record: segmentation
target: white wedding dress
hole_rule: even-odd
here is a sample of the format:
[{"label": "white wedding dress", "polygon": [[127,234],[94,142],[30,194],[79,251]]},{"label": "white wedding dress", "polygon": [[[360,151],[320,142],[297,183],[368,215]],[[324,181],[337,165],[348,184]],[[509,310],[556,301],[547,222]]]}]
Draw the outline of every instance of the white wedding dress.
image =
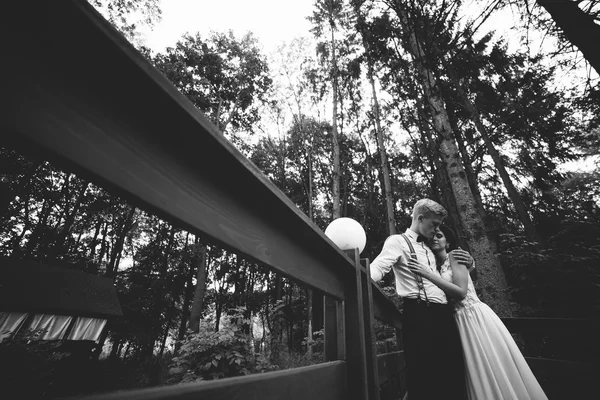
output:
[{"label": "white wedding dress", "polygon": [[[542,389],[508,330],[499,318],[490,307],[478,299],[472,281],[469,275],[467,296],[461,301],[455,301],[455,315],[462,343],[465,362],[467,391],[470,400],[548,400]],[[452,281],[452,271],[447,259],[445,264],[441,268],[441,277],[448,281]]]}]

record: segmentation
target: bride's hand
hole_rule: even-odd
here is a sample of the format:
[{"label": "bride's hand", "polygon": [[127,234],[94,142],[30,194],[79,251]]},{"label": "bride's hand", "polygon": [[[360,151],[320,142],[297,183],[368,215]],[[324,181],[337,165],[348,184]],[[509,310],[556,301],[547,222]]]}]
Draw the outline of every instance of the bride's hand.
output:
[{"label": "bride's hand", "polygon": [[421,265],[416,259],[412,258],[408,260],[407,265],[410,271],[414,273],[423,277],[427,277],[427,275],[430,271],[426,268]]}]

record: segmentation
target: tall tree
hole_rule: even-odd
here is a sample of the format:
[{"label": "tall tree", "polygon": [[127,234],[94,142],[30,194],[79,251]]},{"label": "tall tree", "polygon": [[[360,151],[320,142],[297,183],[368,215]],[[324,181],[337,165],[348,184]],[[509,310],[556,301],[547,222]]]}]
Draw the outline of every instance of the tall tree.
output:
[{"label": "tall tree", "polygon": [[381,120],[381,109],[379,103],[375,77],[374,58],[370,44],[373,40],[370,36],[369,26],[366,22],[366,18],[364,12],[361,7],[364,2],[363,0],[352,1],[356,18],[356,29],[361,34],[364,51],[364,60],[367,66],[367,79],[371,88],[372,104],[371,112],[372,116],[379,160],[380,171],[382,175],[383,187],[383,191],[386,208],[386,223],[389,235],[396,234],[395,208],[393,190],[391,182],[390,171],[384,132]]},{"label": "tall tree", "polygon": [[[165,54],[158,54],[152,58],[155,66],[214,123],[221,132],[253,131],[255,125],[260,119],[259,106],[267,100],[266,96],[272,83],[265,58],[259,51],[257,40],[249,33],[239,40],[230,32],[226,34],[214,33],[205,41],[199,33],[194,36],[187,34],[176,44],[175,48],[168,48]],[[207,271],[206,256],[207,248],[196,242],[197,274],[197,279],[190,314],[189,328],[197,332],[202,311]],[[234,135],[228,137],[239,145],[244,144]]]},{"label": "tall tree", "polygon": [[432,67],[436,64],[431,50],[432,46],[428,41],[435,37],[425,26],[432,28],[425,16],[420,12],[424,8],[414,7],[408,8],[404,2],[397,0],[390,0],[389,4],[397,15],[404,34],[403,43],[406,49],[412,56],[417,76],[429,105],[429,110],[435,130],[440,137],[440,151],[451,185],[461,218],[467,230],[470,249],[478,264],[478,282],[482,292],[482,297],[500,316],[510,316],[512,313],[507,291],[508,287],[505,276],[498,259],[494,256],[485,227],[480,215],[476,212],[477,207],[462,165],[450,122],[442,96],[436,74]]},{"label": "tall tree", "polygon": [[455,89],[459,96],[462,105],[469,114],[487,149],[488,153],[491,157],[510,198],[524,227],[526,233],[530,240],[541,243],[542,239],[537,230],[528,212],[527,208],[506,168],[501,155],[492,142],[489,131],[484,124],[481,117],[480,112],[476,106],[469,98],[461,84],[459,78],[452,65],[446,62],[445,68],[451,81],[455,84]]},{"label": "tall tree", "polygon": [[197,267],[196,283],[193,298],[190,314],[188,328],[195,333],[199,332],[199,324],[202,317],[203,302],[204,300],[206,289],[207,267],[207,247],[201,245],[198,237],[196,237],[194,245],[194,254],[193,259]]},{"label": "tall tree", "polygon": [[203,39],[200,34],[192,35],[186,34],[179,40],[174,48],[168,48],[165,54],[158,54],[153,57],[154,65],[215,124],[222,133],[233,133],[240,131],[253,132],[255,123],[260,120],[259,106],[267,100],[267,94],[272,82],[265,57],[260,52],[257,40],[251,33],[238,40],[231,31],[227,34],[214,33],[207,39]]},{"label": "tall tree", "polygon": [[338,127],[338,107],[339,103],[338,74],[337,46],[336,33],[338,24],[340,19],[345,17],[344,4],[342,0],[320,0],[315,3],[316,10],[309,19],[316,25],[312,30],[317,38],[324,36],[324,25],[327,25],[329,30],[329,39],[328,46],[322,42],[319,46],[318,49],[324,59],[330,58],[327,62],[330,71],[329,76],[331,83],[332,107],[331,133],[332,147],[332,220],[341,217],[340,189],[340,149]]}]

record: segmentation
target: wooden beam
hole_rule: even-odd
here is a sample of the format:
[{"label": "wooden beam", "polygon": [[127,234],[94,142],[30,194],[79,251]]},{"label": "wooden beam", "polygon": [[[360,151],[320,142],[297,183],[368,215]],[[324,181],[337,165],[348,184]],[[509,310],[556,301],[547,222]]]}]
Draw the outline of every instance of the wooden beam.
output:
[{"label": "wooden beam", "polygon": [[564,379],[568,377],[576,377],[580,379],[588,380],[592,379],[597,380],[598,376],[600,376],[600,367],[597,365],[579,362],[563,360],[549,359],[533,357],[525,357],[527,362],[537,377]]},{"label": "wooden beam", "polygon": [[194,233],[208,236],[215,242],[280,271],[287,276],[339,299],[344,299],[342,280],[354,278],[354,268],[349,259],[278,189],[247,159],[155,68],[85,2],[76,0],[51,2],[38,0],[10,3],[14,11],[2,27],[11,33],[0,38],[4,51],[11,56],[11,63],[2,63],[2,93],[5,103],[0,109],[0,126],[5,143],[17,141],[21,146],[42,150],[44,156],[83,173],[134,204]]},{"label": "wooden beam", "polygon": [[[112,192],[178,226],[200,235],[338,299],[344,299],[343,281],[354,281],[354,267],[350,259],[207,120],[205,116],[86,2],[73,0],[53,2],[31,0],[11,3],[11,17],[2,26],[5,35],[0,35],[0,42],[12,61],[0,64],[4,103],[0,110],[0,126],[3,143],[39,153],[45,158],[91,179]],[[373,291],[375,317],[397,328],[401,326],[399,312],[376,285]]]},{"label": "wooden beam", "polygon": [[585,332],[589,333],[594,332],[600,333],[600,319],[568,318],[549,318],[528,317],[524,318],[500,318],[510,332],[515,333],[538,331],[546,333],[550,333],[562,331],[579,332]]},{"label": "wooden beam", "polygon": [[146,389],[126,391],[82,397],[77,400],[196,400],[200,399],[221,400],[249,400],[253,399],[268,400],[284,399],[289,400],[348,400],[348,394],[346,388],[346,363],[342,361],[336,361],[316,365],[274,372],[195,383],[166,386]]}]

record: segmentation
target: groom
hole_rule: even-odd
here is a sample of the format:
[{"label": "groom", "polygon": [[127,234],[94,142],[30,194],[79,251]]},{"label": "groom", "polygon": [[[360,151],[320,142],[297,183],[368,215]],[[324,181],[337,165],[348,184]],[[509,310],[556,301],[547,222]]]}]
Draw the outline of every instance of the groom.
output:
[{"label": "groom", "polygon": [[[432,272],[437,273],[435,257],[427,243],[437,231],[447,213],[441,205],[429,199],[421,199],[414,206],[411,226],[404,234],[392,235],[386,239],[381,252],[371,263],[371,278],[377,283],[393,267],[397,294],[403,298],[403,325],[402,329],[403,345],[407,370],[407,383],[410,400],[436,400],[441,399],[466,400],[465,372],[461,342],[453,314],[453,309],[448,303],[444,292],[427,279],[422,279],[411,272],[407,266],[408,257],[416,257],[421,264],[430,268]],[[472,256],[460,249],[455,255],[458,261],[468,265],[473,263]]]}]

